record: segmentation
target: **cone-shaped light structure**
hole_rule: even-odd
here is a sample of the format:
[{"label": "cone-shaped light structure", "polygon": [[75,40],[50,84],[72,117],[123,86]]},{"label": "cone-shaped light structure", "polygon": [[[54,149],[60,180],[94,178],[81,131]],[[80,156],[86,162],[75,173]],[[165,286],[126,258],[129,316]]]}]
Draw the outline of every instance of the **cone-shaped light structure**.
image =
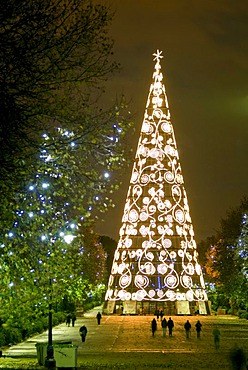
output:
[{"label": "cone-shaped light structure", "polygon": [[202,313],[207,313],[206,303],[207,299],[202,271],[198,261],[198,255],[180,163],[173,128],[171,123],[168,102],[161,69],[160,61],[162,52],[158,51],[154,54],[155,68],[146,107],[139,141],[123,216],[119,242],[114,257],[106,298],[108,312],[114,312],[119,307],[126,313],[150,312],[160,309],[169,314],[188,314],[197,309]]}]

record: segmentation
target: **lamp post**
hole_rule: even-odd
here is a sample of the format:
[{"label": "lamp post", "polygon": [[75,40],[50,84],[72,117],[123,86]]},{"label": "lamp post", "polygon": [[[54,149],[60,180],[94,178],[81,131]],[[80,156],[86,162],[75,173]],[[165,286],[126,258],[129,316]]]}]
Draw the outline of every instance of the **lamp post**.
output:
[{"label": "lamp post", "polygon": [[45,367],[49,369],[56,370],[56,362],[54,356],[54,351],[52,341],[52,280],[50,277],[49,282],[50,287],[49,302],[49,307],[48,326],[48,341],[47,352],[47,356],[45,360]]}]

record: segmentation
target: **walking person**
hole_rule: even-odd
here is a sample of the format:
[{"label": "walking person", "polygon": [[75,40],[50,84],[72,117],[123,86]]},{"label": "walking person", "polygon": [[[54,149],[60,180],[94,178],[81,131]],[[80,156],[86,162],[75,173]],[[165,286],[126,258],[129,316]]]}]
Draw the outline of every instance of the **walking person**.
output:
[{"label": "walking person", "polygon": [[72,319],[72,327],[74,327],[75,326],[76,316],[77,315],[73,314]]},{"label": "walking person", "polygon": [[160,318],[162,322],[162,320],[164,315],[163,312],[162,308],[159,312]]},{"label": "walking person", "polygon": [[196,324],[195,325],[197,336],[197,338],[200,338],[200,336],[202,325],[199,320],[198,320]]},{"label": "walking person", "polygon": [[162,321],[161,322],[162,329],[163,333],[164,338],[166,335],[167,321],[165,317],[164,317]]},{"label": "walking person", "polygon": [[186,334],[186,338],[189,339],[190,337],[191,325],[189,321],[188,319],[184,325],[185,332]]},{"label": "walking person", "polygon": [[69,328],[70,327],[71,317],[71,316],[69,313],[66,318],[66,324]]},{"label": "walking person", "polygon": [[169,331],[169,336],[171,337],[172,336],[172,332],[174,327],[174,323],[172,319],[171,318],[170,316],[169,319],[167,323],[167,324]]},{"label": "walking person", "polygon": [[215,349],[218,350],[220,346],[220,332],[217,326],[217,324],[214,328],[212,333],[214,338]]},{"label": "walking person", "polygon": [[152,321],[151,325],[152,335],[153,337],[157,329],[157,323],[155,317]]},{"label": "walking person", "polygon": [[84,325],[82,326],[81,326],[79,330],[82,341],[83,342],[85,342],[87,333],[87,329],[85,325]]},{"label": "walking person", "polygon": [[98,325],[100,325],[101,320],[102,316],[100,312],[98,312],[96,316]]}]

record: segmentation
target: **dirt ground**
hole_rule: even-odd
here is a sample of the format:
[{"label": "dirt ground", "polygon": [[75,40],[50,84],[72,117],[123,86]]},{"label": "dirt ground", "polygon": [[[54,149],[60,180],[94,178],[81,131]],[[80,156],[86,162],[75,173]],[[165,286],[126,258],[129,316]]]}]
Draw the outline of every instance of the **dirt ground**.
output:
[{"label": "dirt ground", "polygon": [[[163,337],[160,320],[158,323],[158,329],[153,338],[150,328],[153,316],[103,316],[101,326],[97,325],[95,317],[88,317],[78,320],[77,325],[85,324],[88,329],[88,335],[85,343],[81,343],[78,334],[78,328],[70,328],[69,333],[74,344],[78,344],[77,369],[84,369],[95,370],[99,369],[152,370],[160,369],[187,370],[232,370],[230,355],[234,347],[242,348],[248,357],[248,321],[231,316],[172,316],[175,326],[172,337]],[[1,359],[0,368],[11,369],[45,369],[37,365],[37,359]],[[217,324],[221,334],[219,351],[215,349],[212,331]],[[192,326],[190,339],[186,339],[183,325],[188,318]],[[201,338],[196,338],[195,324],[199,318],[202,324]]]}]

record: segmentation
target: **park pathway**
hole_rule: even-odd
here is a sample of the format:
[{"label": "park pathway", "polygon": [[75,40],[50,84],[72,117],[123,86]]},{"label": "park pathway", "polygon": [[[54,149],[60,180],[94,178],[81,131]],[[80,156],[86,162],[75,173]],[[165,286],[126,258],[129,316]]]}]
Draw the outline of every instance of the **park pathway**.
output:
[{"label": "park pathway", "polygon": [[[101,325],[97,325],[96,315],[100,308],[96,308],[81,317],[77,317],[75,327],[67,327],[65,323],[59,325],[53,329],[53,341],[69,341],[78,346],[78,366],[86,365],[81,369],[96,369],[93,363],[109,364],[119,362],[123,364],[130,362],[130,368],[137,369],[144,369],[143,361],[148,365],[151,361],[157,364],[169,363],[172,369],[179,370],[178,360],[182,364],[182,368],[188,369],[187,362],[193,361],[189,369],[206,369],[211,370],[211,361],[215,361],[215,369],[229,369],[228,365],[230,351],[234,345],[242,346],[248,354],[248,321],[229,316],[206,316],[202,317],[194,316],[187,317],[179,316],[174,316],[175,329],[171,338],[162,336],[162,330],[160,321],[158,321],[158,329],[154,337],[152,337],[150,327],[153,316],[107,316],[103,315]],[[37,358],[36,351],[36,343],[47,341],[48,332],[45,332],[11,347],[4,351],[3,355],[15,358]],[[221,333],[221,350],[216,352],[213,341],[212,332],[213,328],[217,323]],[[186,318],[190,320],[192,327],[191,338],[187,340],[183,328]],[[197,339],[194,325],[199,318],[203,326],[201,339]],[[82,343],[79,333],[79,329],[84,323],[88,330],[86,342]],[[136,361],[141,367],[131,365],[131,361]],[[150,369],[157,368],[150,365]]]}]

